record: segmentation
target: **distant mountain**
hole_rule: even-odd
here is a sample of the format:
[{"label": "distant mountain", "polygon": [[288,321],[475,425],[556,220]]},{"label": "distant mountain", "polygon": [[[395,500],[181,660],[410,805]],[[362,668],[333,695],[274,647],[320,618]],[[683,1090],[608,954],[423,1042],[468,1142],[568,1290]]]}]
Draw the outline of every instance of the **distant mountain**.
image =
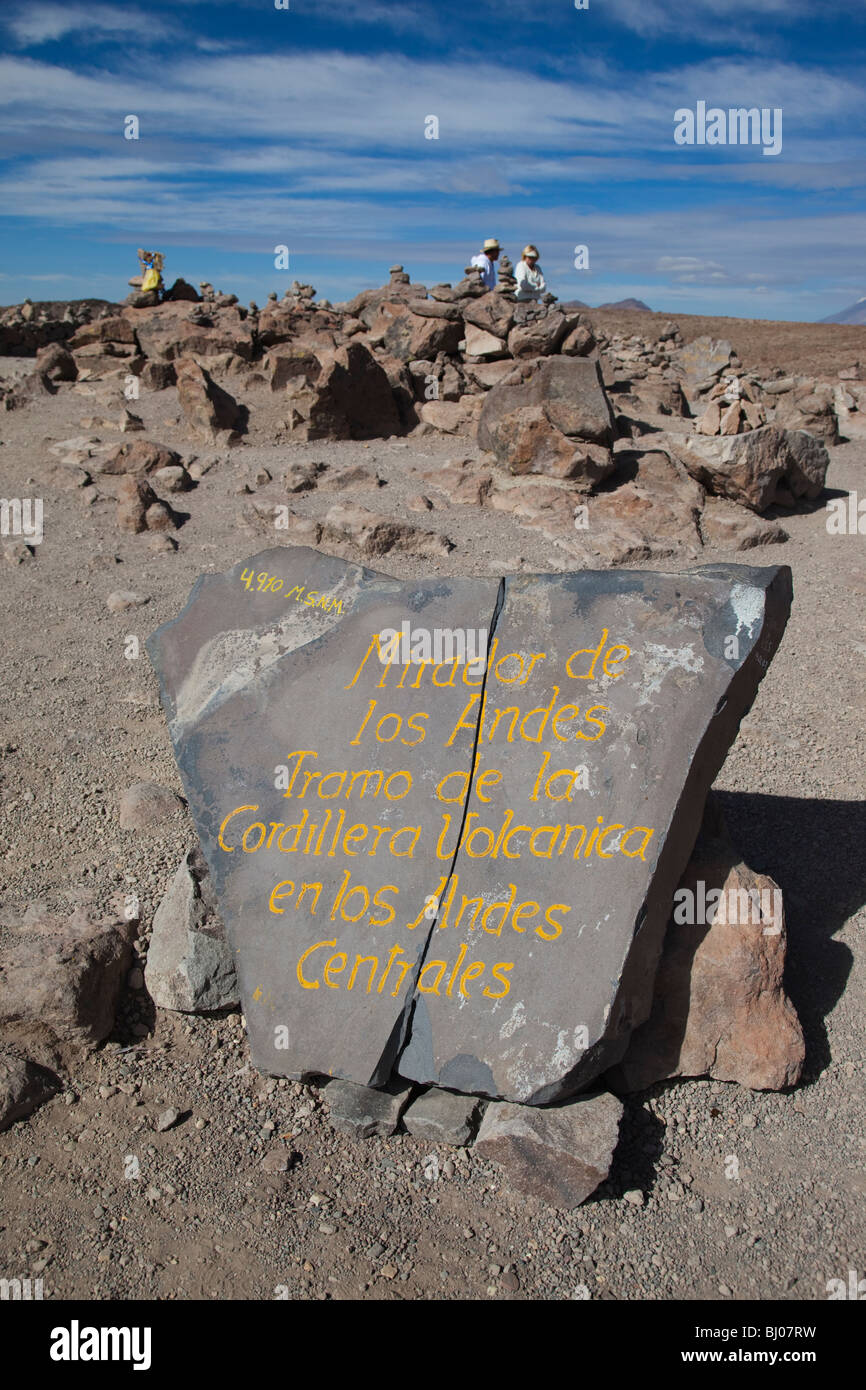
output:
[{"label": "distant mountain", "polygon": [[866,296],[863,296],[852,305],[836,314],[825,318],[818,322],[826,324],[866,324]]},{"label": "distant mountain", "polygon": [[[632,298],[628,298],[617,302],[602,304],[596,307],[600,309],[625,310],[633,310],[653,312],[646,304],[639,300]],[[591,306],[582,301],[576,299],[557,304],[559,310],[567,311],[592,310]]]},{"label": "distant mountain", "polygon": [[633,298],[628,298],[615,302],[604,303],[596,307],[605,310],[631,310],[653,312],[644,302]]}]

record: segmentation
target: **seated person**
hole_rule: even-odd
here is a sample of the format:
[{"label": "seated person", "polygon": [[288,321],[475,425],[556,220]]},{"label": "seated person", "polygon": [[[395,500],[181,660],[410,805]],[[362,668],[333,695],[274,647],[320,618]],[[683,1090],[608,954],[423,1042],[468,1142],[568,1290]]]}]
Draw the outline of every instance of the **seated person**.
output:
[{"label": "seated person", "polygon": [[533,301],[540,301],[546,290],[546,284],[538,262],[539,251],[536,246],[529,244],[524,249],[521,260],[516,269],[515,276],[516,282],[515,299],[520,302]]},{"label": "seated person", "polygon": [[496,239],[489,238],[484,241],[482,251],[471,258],[470,265],[480,268],[482,281],[488,290],[494,289],[496,285],[496,273],[495,262],[498,258],[500,253],[500,245]]}]

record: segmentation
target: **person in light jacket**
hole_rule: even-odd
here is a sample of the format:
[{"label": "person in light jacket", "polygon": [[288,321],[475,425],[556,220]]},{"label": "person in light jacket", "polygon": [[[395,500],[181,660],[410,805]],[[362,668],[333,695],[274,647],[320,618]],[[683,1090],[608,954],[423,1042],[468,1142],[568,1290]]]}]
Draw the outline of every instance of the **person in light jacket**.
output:
[{"label": "person in light jacket", "polygon": [[482,281],[487,290],[493,290],[496,285],[496,270],[495,263],[499,256],[501,248],[496,238],[489,238],[484,241],[482,250],[471,258],[471,265],[480,269]]},{"label": "person in light jacket", "polygon": [[525,247],[515,273],[516,282],[515,299],[522,302],[529,301],[539,301],[545,293],[546,285],[541,269],[538,263],[539,252],[536,246],[530,244]]}]

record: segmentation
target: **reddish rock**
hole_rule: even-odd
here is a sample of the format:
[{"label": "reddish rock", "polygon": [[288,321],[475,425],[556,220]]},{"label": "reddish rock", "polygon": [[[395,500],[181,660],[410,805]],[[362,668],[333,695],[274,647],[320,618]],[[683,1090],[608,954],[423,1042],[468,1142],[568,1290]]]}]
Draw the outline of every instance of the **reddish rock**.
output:
[{"label": "reddish rock", "polygon": [[701,535],[705,545],[720,549],[746,550],[759,546],[783,542],[788,539],[788,534],[778,522],[758,517],[752,512],[723,499],[708,498],[700,520]]},{"label": "reddish rock", "polygon": [[782,894],[771,878],[755,873],[740,861],[711,802],[695,849],[680,885],[697,905],[702,892],[723,891],[717,918],[711,925],[678,923],[686,905],[682,896],[675,896],[675,915],[669,922],[657,975],[651,1017],[633,1033],[625,1059],[607,1078],[620,1091],[642,1090],[660,1080],[678,1076],[708,1076],[757,1089],[776,1090],[797,1084],[805,1059],[805,1047],[801,1025],[783,987],[786,935]]},{"label": "reddish rock", "polygon": [[179,465],[181,461],[180,456],[172,450],[148,440],[136,440],[118,447],[104,459],[101,465],[94,470],[109,475],[131,475],[137,477],[143,477],[151,474],[160,469]]},{"label": "reddish rock", "polygon": [[116,316],[94,320],[79,327],[68,341],[69,348],[73,350],[92,344],[116,343],[136,345],[136,335],[132,324],[126,317]]},{"label": "reddish rock", "polygon": [[394,517],[388,517],[361,507],[334,504],[325,515],[322,533],[322,542],[351,543],[368,556],[381,556],[394,550],[424,558],[435,558],[447,556],[454,546],[445,536],[421,530]]},{"label": "reddish rock", "polygon": [[461,306],[465,323],[473,326],[499,339],[506,339],[514,321],[515,303],[493,290],[478,297],[463,302]]},{"label": "reddish rock", "polygon": [[176,384],[176,371],[173,362],[153,361],[149,360],[143,365],[139,378],[141,384],[146,390],[160,391]]},{"label": "reddish rock", "polygon": [[38,350],[36,356],[36,371],[53,382],[68,382],[73,381],[77,378],[78,370],[75,360],[71,353],[60,343],[54,342]]},{"label": "reddish rock", "polygon": [[474,421],[473,409],[460,403],[440,400],[433,400],[424,402],[419,409],[421,420],[432,425],[437,429],[447,434],[470,434]]},{"label": "reddish rock", "polygon": [[24,1058],[5,1052],[0,1052],[0,1132],[6,1130],[15,1121],[28,1115],[61,1089],[61,1083],[53,1073]]},{"label": "reddish rock", "polygon": [[571,331],[566,334],[559,349],[560,353],[567,356],[588,356],[597,345],[591,328],[588,322],[579,322]]},{"label": "reddish rock", "polygon": [[135,922],[120,920],[93,921],[83,908],[67,920],[49,917],[22,926],[28,937],[5,946],[0,961],[0,1029],[6,1045],[20,1050],[41,1064],[52,1066],[78,1049],[90,1047],[102,1041],[112,1029],[121,986],[131,962],[131,945],[135,932]]},{"label": "reddish rock", "polygon": [[501,1167],[508,1187],[562,1209],[573,1209],[586,1200],[607,1177],[617,1143],[623,1106],[615,1097],[607,1093],[580,1096],[564,1104],[549,1108],[498,1102],[487,1105],[473,1150],[482,1160],[491,1160]]},{"label": "reddish rock", "polygon": [[230,353],[248,361],[254,356],[253,326],[249,319],[243,318],[239,309],[232,307],[213,309],[208,306],[207,323],[202,323],[190,318],[190,307],[184,303],[165,303],[153,309],[136,314],[135,327],[141,349],[148,358],[176,362],[185,357],[208,357],[223,353]]},{"label": "reddish rock", "polygon": [[228,432],[230,438],[245,425],[245,413],[234,398],[214,382],[208,372],[190,358],[181,358],[176,363],[178,398],[187,423],[195,437],[210,443],[216,442],[223,432]]},{"label": "reddish rock", "polygon": [[577,479],[591,486],[612,471],[613,463],[609,450],[613,440],[613,416],[602,385],[598,364],[590,359],[558,357],[528,363],[485,395],[477,434],[480,446],[494,453],[499,463],[513,473],[538,473]]},{"label": "reddish rock", "polygon": [[404,362],[420,358],[434,358],[440,352],[455,354],[463,337],[463,320],[423,316],[411,313],[406,306],[385,303],[372,325],[369,340],[372,344],[381,343],[389,354]]},{"label": "reddish rock", "polygon": [[508,333],[508,349],[514,358],[530,358],[555,354],[566,336],[567,324],[563,314],[550,310],[546,315],[522,324],[518,323]]}]

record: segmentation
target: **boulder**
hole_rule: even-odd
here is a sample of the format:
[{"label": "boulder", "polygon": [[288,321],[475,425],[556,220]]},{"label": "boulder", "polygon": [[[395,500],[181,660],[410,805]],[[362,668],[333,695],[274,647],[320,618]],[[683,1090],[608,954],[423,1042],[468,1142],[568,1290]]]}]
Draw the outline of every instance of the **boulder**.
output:
[{"label": "boulder", "polygon": [[506,346],[503,340],[484,329],[468,322],[465,331],[465,352],[467,356],[478,358],[499,358],[506,355]]},{"label": "boulder", "polygon": [[199,848],[194,848],[182,860],[155,914],[145,973],[146,986],[157,1007],[192,1013],[212,1011],[236,1007],[240,1001],[233,954],[217,911],[206,862]]},{"label": "boulder", "polygon": [[132,476],[124,476],[117,490],[117,505],[116,520],[121,530],[137,534],[148,529],[148,512],[159,500],[148,483],[143,478]]},{"label": "boulder", "polygon": [[614,470],[610,450],[613,440],[613,415],[603,387],[598,363],[584,358],[555,357],[527,364],[486,393],[479,421],[478,440],[481,447],[493,452],[501,466],[513,473],[542,473],[561,478],[570,478],[592,485]]},{"label": "boulder", "polygon": [[140,478],[147,476],[165,468],[178,466],[181,462],[180,456],[172,450],[149,440],[136,440],[126,444],[120,445],[104,458],[92,471],[110,475],[127,475]]},{"label": "boulder", "polygon": [[174,362],[156,361],[147,360],[142,368],[139,378],[141,384],[146,390],[160,391],[176,384],[177,378]]},{"label": "boulder", "polygon": [[804,430],[830,444],[839,443],[838,419],[836,414],[833,387],[811,383],[781,397],[774,412],[773,421],[776,426],[791,430]]},{"label": "boulder", "polygon": [[0,1053],[0,1132],[9,1128],[15,1121],[28,1115],[61,1089],[61,1083],[54,1073],[25,1058],[4,1051]]},{"label": "boulder", "polygon": [[183,301],[194,302],[200,302],[201,297],[194,287],[187,282],[183,277],[178,277],[170,288],[163,293],[163,302]]},{"label": "boulder", "polygon": [[682,373],[688,386],[694,389],[701,383],[718,376],[729,366],[733,350],[731,344],[726,340],[715,340],[707,335],[702,335],[680,348],[676,361],[679,369]]},{"label": "boulder", "polygon": [[[399,433],[401,428],[399,413],[387,375],[365,344],[354,340],[328,354],[319,354],[321,372],[315,384],[318,400],[310,418],[314,428],[321,409],[328,420],[335,419],[341,422],[338,436],[359,439],[382,438]],[[329,437],[313,434],[308,437]]]},{"label": "boulder", "polygon": [[594,557],[612,565],[679,554],[694,558],[702,548],[699,523],[704,497],[703,489],[692,479],[679,461],[661,450],[628,450],[616,454],[617,475],[620,485],[593,498],[589,508],[589,525],[586,531],[574,531],[575,540],[584,542]]},{"label": "boulder", "polygon": [[514,321],[515,303],[494,291],[489,291],[476,298],[469,299],[461,304],[462,314],[467,326],[472,325],[496,338],[506,339]]},{"label": "boulder", "polygon": [[357,547],[367,556],[381,556],[393,550],[423,558],[435,558],[447,556],[454,547],[452,542],[442,535],[422,530],[398,519],[357,506],[334,504],[325,514],[321,536],[323,542],[349,543]]},{"label": "boulder", "polygon": [[623,1061],[605,1078],[618,1090],[635,1091],[676,1076],[707,1076],[761,1090],[778,1090],[798,1083],[806,1054],[799,1018],[784,991],[783,976],[786,952],[786,932],[782,894],[773,880],[746,867],[733,847],[711,797],[695,849],[674,898],[674,913],[667,927],[650,1016],[633,1034]]},{"label": "boulder", "polygon": [[704,544],[718,549],[742,551],[765,545],[785,542],[789,535],[778,522],[756,516],[753,512],[720,498],[708,498],[700,519],[701,534]]},{"label": "boulder", "polygon": [[613,1095],[605,1092],[584,1096],[552,1109],[498,1102],[487,1105],[473,1152],[502,1166],[508,1187],[560,1208],[573,1209],[585,1201],[608,1175],[618,1139],[623,1106]]},{"label": "boulder", "polygon": [[165,820],[184,805],[182,799],[169,789],[152,782],[138,782],[131,785],[121,796],[119,810],[119,822],[122,829],[139,831],[160,829]]},{"label": "boulder", "polygon": [[477,1131],[484,1109],[484,1103],[479,1097],[451,1092],[437,1087],[431,1087],[413,1101],[403,1115],[404,1126],[411,1135],[430,1143],[443,1143],[459,1146],[471,1145]]},{"label": "boulder", "polygon": [[462,319],[432,317],[413,314],[405,307],[385,304],[372,325],[369,339],[372,344],[381,343],[389,354],[404,362],[420,358],[433,358],[440,352],[455,354],[464,334]]},{"label": "boulder", "polygon": [[769,424],[741,435],[717,438],[666,436],[666,445],[679,457],[693,477],[709,491],[760,512],[777,503],[784,504],[803,498],[811,500],[819,496],[823,488],[829,459],[825,445],[806,432],[787,431]]},{"label": "boulder", "polygon": [[583,316],[580,316],[581,321],[566,334],[559,349],[560,353],[567,356],[588,356],[597,345],[589,321],[583,322]]},{"label": "boulder", "polygon": [[550,311],[544,316],[532,319],[524,323],[516,323],[508,335],[508,350],[514,358],[531,358],[558,353],[567,332],[567,322],[564,315],[555,311]]},{"label": "boulder", "polygon": [[471,434],[475,416],[472,405],[442,400],[430,400],[421,405],[418,412],[421,420],[448,434]]},{"label": "boulder", "polygon": [[53,382],[68,382],[73,381],[77,378],[78,370],[75,360],[71,353],[59,343],[54,342],[36,352],[36,371]]},{"label": "boulder", "polygon": [[141,349],[149,359],[176,362],[185,357],[208,357],[223,353],[230,353],[248,361],[254,356],[253,326],[235,306],[217,309],[209,305],[192,311],[185,302],[163,304],[143,314],[136,314],[135,329]]},{"label": "boulder", "polygon": [[79,1049],[92,1047],[107,1037],[114,1025],[117,1001],[131,962],[131,948],[136,929],[135,922],[115,919],[93,920],[83,907],[66,920],[50,916],[20,928],[28,936],[4,947],[0,961],[0,1029],[5,1045],[20,1050],[41,1064],[53,1067]]},{"label": "boulder", "polygon": [[209,443],[215,443],[222,438],[231,444],[246,424],[246,412],[231,395],[213,381],[209,373],[191,358],[179,358],[176,363],[178,397],[184,416],[192,434],[197,438]]},{"label": "boulder", "polygon": [[128,318],[119,315],[94,320],[79,327],[68,341],[69,348],[73,350],[93,344],[118,343],[136,346],[136,331]]}]

